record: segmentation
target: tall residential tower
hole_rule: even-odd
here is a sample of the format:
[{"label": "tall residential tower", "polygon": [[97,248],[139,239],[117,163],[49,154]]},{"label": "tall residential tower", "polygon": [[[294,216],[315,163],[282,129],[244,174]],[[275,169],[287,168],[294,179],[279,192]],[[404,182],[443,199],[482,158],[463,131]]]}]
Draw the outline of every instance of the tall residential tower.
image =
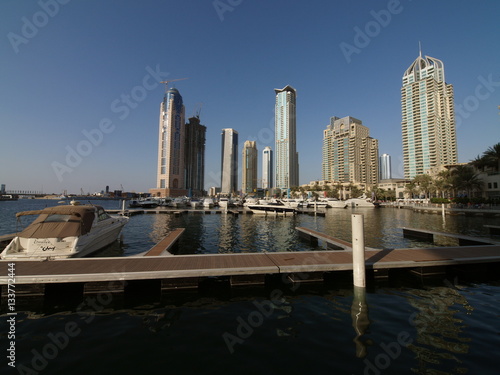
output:
[{"label": "tall residential tower", "polygon": [[361,121],[349,116],[343,118],[331,117],[330,123],[324,131],[323,148],[322,179],[327,181],[361,183],[372,185],[378,184],[378,140],[370,137],[368,128],[363,125]]},{"label": "tall residential tower", "polygon": [[237,190],[238,170],[238,132],[233,129],[228,128],[222,130],[221,170],[221,194],[226,195],[236,194]]},{"label": "tall residential tower", "polygon": [[262,177],[262,189],[272,189],[273,185],[273,154],[272,149],[268,146],[266,146],[263,151]]},{"label": "tall residential tower", "polygon": [[242,192],[243,194],[256,192],[257,187],[257,154],[256,141],[251,141],[247,140],[244,144],[242,154]]},{"label": "tall residential tower", "polygon": [[276,98],[275,101],[275,166],[276,170],[275,179],[275,187],[282,189],[287,189],[291,187],[299,185],[299,171],[298,154],[296,150],[296,91],[292,86],[287,86],[282,89],[275,89]]},{"label": "tall residential tower", "polygon": [[206,127],[200,124],[200,120],[198,116],[188,118],[188,123],[185,124],[185,187],[192,196],[201,196],[205,195],[204,186],[204,176]]},{"label": "tall residential tower", "polygon": [[445,164],[453,164],[458,162],[457,150],[453,86],[445,82],[444,66],[442,61],[428,56],[422,57],[421,53],[405,72],[402,79],[401,99],[402,113],[402,128],[404,171],[405,178],[410,179],[418,175],[427,173],[431,168]]},{"label": "tall residential tower", "polygon": [[163,197],[170,196],[181,196],[186,194],[185,183],[184,146],[185,139],[184,128],[185,109],[183,103],[182,97],[176,88],[171,88],[165,93],[163,101],[160,106],[158,156],[157,179],[157,185],[156,189],[150,189],[150,193],[155,196]]},{"label": "tall residential tower", "polygon": [[392,178],[391,167],[391,158],[389,154],[383,154],[380,156],[379,165],[379,180],[383,180],[390,179]]}]

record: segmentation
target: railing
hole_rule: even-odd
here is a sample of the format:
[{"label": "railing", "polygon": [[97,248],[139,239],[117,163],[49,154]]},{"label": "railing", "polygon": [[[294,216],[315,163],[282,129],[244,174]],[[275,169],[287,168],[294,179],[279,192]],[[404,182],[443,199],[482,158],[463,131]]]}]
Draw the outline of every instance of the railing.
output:
[{"label": "railing", "polygon": [[[398,202],[388,202],[382,203],[383,206],[394,207],[405,207],[420,208],[439,209],[443,208],[441,203],[413,202],[402,201]],[[500,210],[500,205],[488,204],[475,204],[471,203],[467,204],[457,203],[448,203],[444,204],[445,208],[458,209],[483,209]]]}]

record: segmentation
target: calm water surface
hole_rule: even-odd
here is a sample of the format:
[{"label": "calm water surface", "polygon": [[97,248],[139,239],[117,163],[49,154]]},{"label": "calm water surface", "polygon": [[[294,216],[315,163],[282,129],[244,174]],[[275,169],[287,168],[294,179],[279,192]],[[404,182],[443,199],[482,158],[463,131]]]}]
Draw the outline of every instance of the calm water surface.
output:
[{"label": "calm water surface", "polygon": [[[160,300],[125,300],[123,296],[103,293],[82,300],[50,302],[17,297],[15,335],[16,369],[9,368],[6,354],[9,342],[6,304],[3,299],[0,320],[2,358],[0,374],[129,374],[163,373],[176,374],[498,374],[500,339],[500,278],[461,278],[424,280],[402,275],[401,279],[388,285],[379,283],[370,285],[365,294],[353,289],[348,282],[264,286],[203,291],[164,293]],[[180,253],[207,253],[312,250],[308,244],[298,240],[294,228],[301,225],[350,241],[350,216],[354,211],[330,209],[326,217],[300,216],[282,218],[241,215],[235,217],[228,215],[140,215],[132,217],[123,232],[122,241],[96,255],[131,255],[148,249],[173,228],[187,228],[180,244]],[[409,210],[381,209],[357,211],[364,214],[366,246],[388,248],[424,246],[428,245],[402,238],[401,226],[485,236],[484,224],[498,224],[498,218],[447,216],[445,221],[438,215],[413,213]],[[15,202],[0,202],[0,235],[16,231],[15,212],[58,204],[52,201],[22,200]],[[117,201],[99,201],[106,208],[118,208]]]}]

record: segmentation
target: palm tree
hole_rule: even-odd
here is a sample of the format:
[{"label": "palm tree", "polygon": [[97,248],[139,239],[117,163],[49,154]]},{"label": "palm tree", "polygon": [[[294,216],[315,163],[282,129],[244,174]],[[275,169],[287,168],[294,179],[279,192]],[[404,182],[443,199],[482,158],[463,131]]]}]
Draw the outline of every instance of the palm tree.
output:
[{"label": "palm tree", "polygon": [[418,175],[414,177],[413,182],[418,186],[420,191],[424,193],[426,199],[428,198],[431,188],[432,184],[432,180],[431,176],[426,174],[421,174],[423,175]]},{"label": "palm tree", "polygon": [[485,157],[483,153],[483,156],[479,156],[479,155],[474,159],[470,161],[470,164],[474,166],[477,169],[481,171],[484,171],[484,168],[489,164],[486,155]]},{"label": "palm tree", "polygon": [[437,191],[441,193],[441,197],[445,199],[445,193],[451,193],[453,188],[452,179],[452,172],[449,170],[445,169],[438,173],[437,177],[434,179],[433,183]]},{"label": "palm tree", "polygon": [[460,165],[455,167],[452,171],[453,179],[453,183],[458,190],[465,191],[468,197],[471,197],[471,195],[474,191],[481,190],[483,186],[483,181],[478,178],[478,174],[474,172],[473,168],[468,165]]},{"label": "palm tree", "polygon": [[410,183],[406,185],[405,189],[405,193],[409,194],[410,198],[414,198],[414,194],[415,196],[418,192],[418,188],[416,184],[412,181]]},{"label": "palm tree", "polygon": [[490,147],[483,153],[483,157],[485,158],[488,165],[489,166],[493,168],[498,172],[500,172],[500,143],[498,143]]}]

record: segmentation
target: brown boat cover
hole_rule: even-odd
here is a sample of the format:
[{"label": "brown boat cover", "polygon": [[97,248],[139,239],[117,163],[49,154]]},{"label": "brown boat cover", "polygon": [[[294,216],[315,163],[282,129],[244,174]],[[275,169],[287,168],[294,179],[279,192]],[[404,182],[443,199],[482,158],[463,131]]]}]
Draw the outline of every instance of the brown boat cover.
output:
[{"label": "brown boat cover", "polygon": [[[28,215],[41,215],[36,219],[17,236],[27,238],[60,238],[83,235],[89,232],[93,223],[97,207],[88,205],[76,206],[67,205],[63,206],[49,207],[42,210],[20,212],[15,215],[18,217]],[[45,222],[51,215],[69,215],[68,221],[54,222],[51,221]]]}]

